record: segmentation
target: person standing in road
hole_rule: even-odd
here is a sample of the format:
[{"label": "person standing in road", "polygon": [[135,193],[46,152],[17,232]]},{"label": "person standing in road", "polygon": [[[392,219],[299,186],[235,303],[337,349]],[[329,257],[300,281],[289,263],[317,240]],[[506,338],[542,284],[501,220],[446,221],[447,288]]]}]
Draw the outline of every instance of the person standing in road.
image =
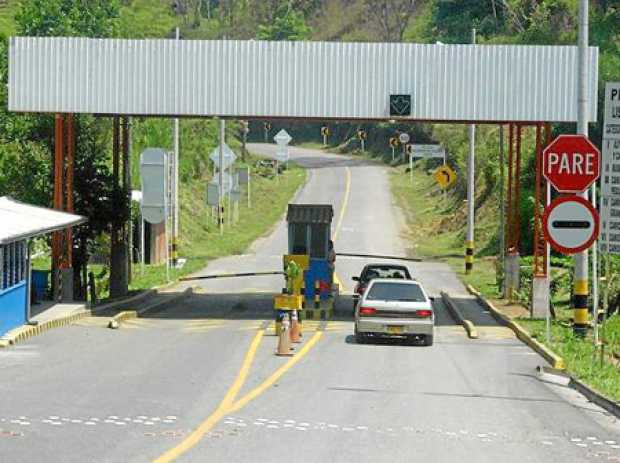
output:
[{"label": "person standing in road", "polygon": [[328,245],[328,253],[327,258],[329,270],[330,285],[334,286],[333,285],[334,280],[333,279],[335,268],[336,254],[334,248],[334,244],[332,240],[329,240]]}]

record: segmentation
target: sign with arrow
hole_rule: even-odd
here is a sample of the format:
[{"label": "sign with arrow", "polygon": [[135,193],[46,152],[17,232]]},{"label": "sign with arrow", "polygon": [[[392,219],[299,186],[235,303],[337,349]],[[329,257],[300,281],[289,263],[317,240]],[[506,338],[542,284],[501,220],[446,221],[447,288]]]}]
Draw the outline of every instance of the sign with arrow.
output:
[{"label": "sign with arrow", "polygon": [[452,185],[457,179],[457,175],[455,171],[447,165],[443,165],[434,172],[433,177],[441,188],[445,189]]},{"label": "sign with arrow", "polygon": [[389,112],[390,116],[402,117],[411,115],[411,94],[394,94],[389,96]]}]

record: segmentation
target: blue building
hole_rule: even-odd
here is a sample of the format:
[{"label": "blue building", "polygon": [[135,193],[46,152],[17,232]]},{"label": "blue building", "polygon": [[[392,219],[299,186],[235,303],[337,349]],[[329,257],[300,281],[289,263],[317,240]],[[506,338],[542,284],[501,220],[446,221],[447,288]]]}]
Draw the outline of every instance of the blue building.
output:
[{"label": "blue building", "polygon": [[19,202],[7,197],[0,197],[0,336],[12,329],[24,324],[28,321],[30,310],[30,293],[31,281],[30,258],[30,240],[35,237],[64,229],[81,223],[86,220],[82,217],[50,209],[33,206]]}]

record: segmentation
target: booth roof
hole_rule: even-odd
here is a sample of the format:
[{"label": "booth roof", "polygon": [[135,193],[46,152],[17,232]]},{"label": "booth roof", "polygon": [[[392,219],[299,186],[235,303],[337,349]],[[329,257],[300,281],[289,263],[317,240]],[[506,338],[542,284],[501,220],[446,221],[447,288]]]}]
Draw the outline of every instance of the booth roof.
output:
[{"label": "booth roof", "polygon": [[3,245],[45,234],[77,225],[86,221],[84,217],[41,207],[34,206],[17,201],[5,196],[0,198],[0,241],[0,245]]},{"label": "booth roof", "polygon": [[315,223],[330,224],[333,217],[333,207],[330,205],[316,205],[294,204],[288,204],[287,223],[302,223],[311,224]]}]

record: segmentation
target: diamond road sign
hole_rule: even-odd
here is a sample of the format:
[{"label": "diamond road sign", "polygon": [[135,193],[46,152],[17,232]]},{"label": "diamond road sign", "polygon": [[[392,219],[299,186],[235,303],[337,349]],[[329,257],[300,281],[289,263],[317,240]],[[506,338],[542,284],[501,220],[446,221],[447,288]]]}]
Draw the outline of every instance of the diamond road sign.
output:
[{"label": "diamond road sign", "polygon": [[[223,164],[224,164],[223,168],[225,169],[232,165],[236,159],[235,153],[230,149],[225,142],[223,145],[224,150],[223,157]],[[220,169],[220,151],[218,145],[211,153],[209,157],[211,161],[213,161],[216,166]]]},{"label": "diamond road sign", "polygon": [[283,129],[282,128],[274,137],[274,141],[279,145],[288,145],[292,139],[292,137]]}]

